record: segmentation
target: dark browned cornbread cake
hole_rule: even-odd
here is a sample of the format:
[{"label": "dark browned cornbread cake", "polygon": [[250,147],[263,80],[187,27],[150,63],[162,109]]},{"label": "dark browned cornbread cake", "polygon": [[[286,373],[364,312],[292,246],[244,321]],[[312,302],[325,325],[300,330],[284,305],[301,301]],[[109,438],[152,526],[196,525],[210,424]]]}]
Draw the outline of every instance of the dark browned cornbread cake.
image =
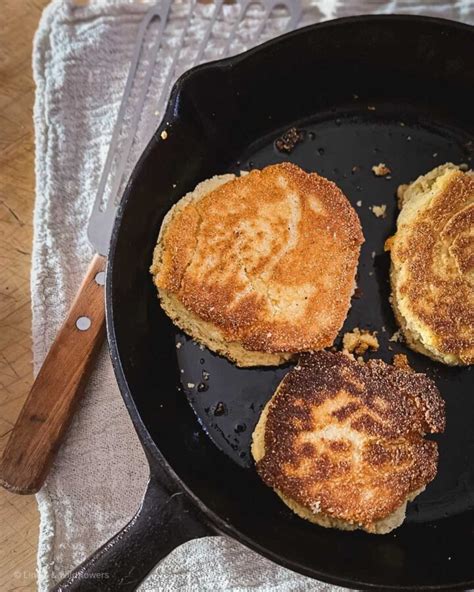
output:
[{"label": "dark browned cornbread cake", "polygon": [[351,530],[359,528],[377,534],[386,533],[400,525],[404,520],[407,501],[414,499],[436,475],[438,455],[436,442],[424,439],[425,434],[443,432],[445,423],[444,404],[433,381],[423,374],[402,370],[376,359],[362,365],[343,353],[324,352],[302,355],[299,364],[285,376],[274,395],[265,408],[253,434],[252,452],[258,473],[266,484],[270,486],[292,510],[302,517],[323,526]]}]

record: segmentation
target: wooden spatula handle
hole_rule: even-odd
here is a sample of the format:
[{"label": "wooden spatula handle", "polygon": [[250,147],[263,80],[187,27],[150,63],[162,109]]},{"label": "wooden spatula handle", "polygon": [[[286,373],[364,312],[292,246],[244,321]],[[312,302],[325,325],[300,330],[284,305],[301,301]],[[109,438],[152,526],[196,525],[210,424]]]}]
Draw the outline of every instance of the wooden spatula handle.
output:
[{"label": "wooden spatula handle", "polygon": [[50,349],[30,392],[17,421],[11,433],[0,464],[0,484],[12,492],[24,494],[35,493],[42,486],[65,431],[72,417],[76,404],[83,389],[87,374],[96,353],[103,340],[105,324],[104,291],[105,265],[106,261],[104,257],[96,255],[91,263],[66,319]]}]

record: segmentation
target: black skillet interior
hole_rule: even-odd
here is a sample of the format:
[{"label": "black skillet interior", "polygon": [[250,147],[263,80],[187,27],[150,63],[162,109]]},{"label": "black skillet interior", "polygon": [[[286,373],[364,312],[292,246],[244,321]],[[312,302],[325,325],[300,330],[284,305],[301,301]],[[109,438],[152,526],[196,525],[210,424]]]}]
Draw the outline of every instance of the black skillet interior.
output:
[{"label": "black skillet interior", "polygon": [[[473,537],[474,519],[474,394],[471,368],[446,368],[408,350],[402,344],[388,340],[397,328],[388,301],[388,256],[383,249],[384,240],[394,232],[397,212],[395,188],[445,161],[470,163],[473,152],[474,104],[474,34],[472,28],[438,19],[399,17],[358,17],[325,23],[296,32],[235,58],[201,67],[184,76],[175,87],[164,122],[169,138],[160,141],[159,129],[133,173],[114,232],[109,265],[107,300],[110,344],[120,386],[152,463],[158,462],[158,448],[185,486],[199,499],[218,528],[291,569],[332,582],[354,587],[397,588],[465,588],[474,582]],[[361,217],[365,238],[358,274],[361,297],[354,300],[343,331],[356,326],[378,331],[381,348],[375,355],[391,362],[394,353],[406,352],[413,367],[434,377],[447,403],[447,431],[439,437],[440,461],[438,477],[409,509],[407,522],[392,534],[381,536],[322,529],[297,518],[258,478],[249,459],[249,441],[260,410],[287,369],[241,369],[200,347],[174,328],[160,309],[147,269],[163,215],[184,193],[214,174],[256,167],[287,160],[332,179],[341,187]],[[305,131],[305,139],[287,156],[274,149],[274,140],[292,125]],[[390,178],[376,177],[370,168],[383,161],[391,168]],[[387,217],[377,219],[368,206],[387,204]]]}]

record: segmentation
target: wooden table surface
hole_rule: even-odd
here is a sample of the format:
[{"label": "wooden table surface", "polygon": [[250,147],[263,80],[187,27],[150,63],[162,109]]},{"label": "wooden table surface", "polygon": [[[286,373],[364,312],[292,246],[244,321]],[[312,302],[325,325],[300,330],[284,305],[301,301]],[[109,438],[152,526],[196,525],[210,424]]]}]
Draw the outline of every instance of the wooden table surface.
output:
[{"label": "wooden table surface", "polygon": [[[32,41],[42,10],[50,0],[3,0],[0,21],[0,453],[32,383],[30,288],[29,283],[32,241],[32,216],[34,201],[34,144],[32,114],[34,94],[31,66]],[[13,495],[0,488],[0,591],[36,590],[36,556],[39,519],[34,496]]]}]

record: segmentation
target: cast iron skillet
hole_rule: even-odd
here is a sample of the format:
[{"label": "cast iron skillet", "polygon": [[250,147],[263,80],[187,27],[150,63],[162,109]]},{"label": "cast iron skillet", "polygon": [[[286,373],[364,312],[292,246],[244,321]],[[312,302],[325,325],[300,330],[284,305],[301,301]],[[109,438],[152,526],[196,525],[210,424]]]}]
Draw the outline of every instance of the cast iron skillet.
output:
[{"label": "cast iron skillet", "polygon": [[[225,533],[284,566],[317,579],[354,588],[398,590],[450,590],[474,587],[473,533],[474,521],[474,395],[471,369],[447,368],[388,340],[396,328],[388,300],[388,255],[383,252],[383,241],[394,231],[397,212],[394,193],[397,186],[446,161],[470,162],[474,122],[474,28],[438,19],[402,16],[373,16],[343,19],[312,26],[287,35],[234,58],[201,66],[185,74],[174,87],[163,123],[144,152],[131,177],[115,225],[109,259],[106,293],[108,336],[117,381],[150,463],[150,482],[140,510],[130,524],[57,587],[62,590],[131,590],[156,563],[180,543],[206,534]],[[447,403],[447,431],[439,437],[440,461],[438,477],[409,509],[406,523],[393,533],[383,536],[323,529],[298,518],[258,479],[249,459],[250,436],[260,411],[287,368],[242,370],[195,344],[172,326],[160,309],[148,271],[157,234],[167,209],[198,182],[215,174],[262,166],[287,159],[336,181],[355,206],[361,218],[366,239],[359,267],[360,298],[354,301],[344,329],[356,326],[378,330],[381,346],[377,355],[390,362],[395,352],[406,352],[413,366],[434,377]],[[287,156],[274,149],[274,139],[293,124],[306,131],[306,138]],[[383,161],[392,168],[391,178],[375,178],[370,167]],[[368,205],[386,203],[387,218],[375,218]],[[166,128],[169,137],[163,142],[159,133]]]}]

